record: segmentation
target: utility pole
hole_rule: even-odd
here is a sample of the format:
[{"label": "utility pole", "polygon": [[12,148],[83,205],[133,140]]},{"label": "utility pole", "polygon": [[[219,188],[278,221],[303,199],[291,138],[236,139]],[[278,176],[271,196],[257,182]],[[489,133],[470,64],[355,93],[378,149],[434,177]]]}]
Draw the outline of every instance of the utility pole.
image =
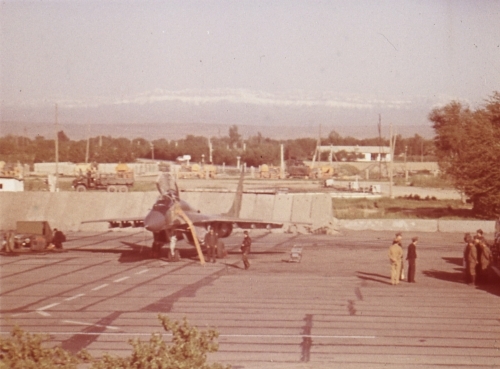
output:
[{"label": "utility pole", "polygon": [[59,174],[58,170],[59,156],[59,150],[58,129],[58,106],[56,102],[55,107],[55,158],[55,162],[56,160],[55,167],[55,191],[58,192],[58,182]]},{"label": "utility pole", "polygon": [[407,150],[408,148],[406,144],[405,146],[404,162],[405,178],[405,183],[408,182],[408,178],[407,161]]},{"label": "utility pole", "polygon": [[285,171],[284,154],[284,146],[281,142],[280,147],[280,179],[284,179],[285,177]]},{"label": "utility pole", "polygon": [[89,133],[90,129],[88,123],[87,126],[87,136],[86,151],[85,162],[87,165],[89,158],[89,150],[90,144],[89,139],[90,141]]},{"label": "utility pole", "polygon": [[319,126],[319,133],[315,151],[312,159],[312,163],[310,167],[312,169],[314,168],[316,159],[317,157],[319,162],[320,160],[320,154],[321,136],[321,123]]},{"label": "utility pole", "polygon": [[208,138],[209,154],[209,163],[212,164],[213,162],[213,158],[212,156],[213,152],[213,148],[210,137]]},{"label": "utility pole", "polygon": [[379,154],[378,158],[379,164],[379,179],[380,181],[382,176],[381,167],[381,140],[382,142],[381,133],[381,114],[379,113],[378,131],[379,135],[379,141],[378,139],[379,147]]},{"label": "utility pole", "polygon": [[394,156],[396,140],[396,136],[393,132],[392,123],[390,125],[390,152],[391,158],[389,168],[389,196],[392,200],[394,198],[393,193],[393,168]]}]

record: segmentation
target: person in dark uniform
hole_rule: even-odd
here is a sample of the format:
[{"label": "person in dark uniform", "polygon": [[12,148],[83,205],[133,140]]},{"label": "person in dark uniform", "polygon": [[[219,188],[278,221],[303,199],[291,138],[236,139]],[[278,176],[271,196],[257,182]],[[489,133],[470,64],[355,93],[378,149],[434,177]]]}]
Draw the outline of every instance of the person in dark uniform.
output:
[{"label": "person in dark uniform", "polygon": [[481,241],[480,243],[479,241],[481,252],[481,257],[480,262],[481,268],[480,277],[481,283],[485,284],[489,283],[490,279],[490,267],[492,260],[492,254],[490,249],[485,241]]},{"label": "person in dark uniform", "polygon": [[55,247],[57,249],[62,249],[63,247],[63,242],[67,241],[66,240],[66,237],[63,232],[59,230],[56,228],[54,228],[54,234],[52,239],[52,243]]},{"label": "person in dark uniform", "polygon": [[418,241],[418,237],[412,237],[412,242],[408,247],[406,260],[408,261],[408,282],[411,283],[415,283],[416,261],[417,256],[416,249],[416,245]]},{"label": "person in dark uniform", "polygon": [[246,270],[250,267],[250,262],[249,264],[248,256],[250,252],[251,244],[251,239],[248,233],[245,229],[244,234],[244,238],[241,247],[242,255],[242,259]]},{"label": "person in dark uniform", "polygon": [[482,258],[482,251],[481,244],[483,239],[484,241],[484,237],[478,233],[482,230],[478,230],[478,232],[473,238],[473,242],[476,248],[477,259],[476,270],[476,284],[482,283],[481,282],[481,272],[482,268],[481,264]]},{"label": "person in dark uniform", "polygon": [[211,227],[209,231],[205,236],[204,241],[208,249],[208,259],[212,261],[212,263],[216,263],[216,253],[217,253],[216,249],[218,241],[218,238],[212,227]]}]

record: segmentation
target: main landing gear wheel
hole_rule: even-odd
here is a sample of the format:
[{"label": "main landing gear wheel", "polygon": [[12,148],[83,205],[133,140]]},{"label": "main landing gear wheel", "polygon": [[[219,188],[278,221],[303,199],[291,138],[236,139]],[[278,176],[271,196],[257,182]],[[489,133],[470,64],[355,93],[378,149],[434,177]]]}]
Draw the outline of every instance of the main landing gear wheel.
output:
[{"label": "main landing gear wheel", "polygon": [[[153,242],[151,253],[151,257],[154,258],[160,258],[160,256],[162,244],[161,242]],[[170,250],[169,253],[170,255]]]},{"label": "main landing gear wheel", "polygon": [[218,259],[222,259],[227,256],[227,252],[225,248],[224,242],[220,240],[218,240],[217,247],[217,257]]},{"label": "main landing gear wheel", "polygon": [[180,255],[179,250],[175,250],[174,253],[174,255],[172,255],[170,250],[168,250],[168,261],[171,262],[179,262],[180,260]]}]

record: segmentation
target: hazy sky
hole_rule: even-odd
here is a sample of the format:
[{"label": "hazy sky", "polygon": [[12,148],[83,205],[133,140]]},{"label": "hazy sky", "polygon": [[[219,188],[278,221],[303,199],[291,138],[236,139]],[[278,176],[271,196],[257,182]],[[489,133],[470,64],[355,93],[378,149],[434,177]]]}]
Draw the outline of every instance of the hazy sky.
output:
[{"label": "hazy sky", "polygon": [[63,122],[99,123],[186,122],[239,124],[328,124],[345,125],[377,122],[379,113],[396,124],[426,124],[426,117],[432,107],[458,99],[476,106],[500,87],[500,1],[473,0],[385,1],[291,1],[218,1],[102,1],[3,1],[0,6],[1,42],[0,52],[1,82],[1,120],[27,122],[52,121],[56,102]]}]

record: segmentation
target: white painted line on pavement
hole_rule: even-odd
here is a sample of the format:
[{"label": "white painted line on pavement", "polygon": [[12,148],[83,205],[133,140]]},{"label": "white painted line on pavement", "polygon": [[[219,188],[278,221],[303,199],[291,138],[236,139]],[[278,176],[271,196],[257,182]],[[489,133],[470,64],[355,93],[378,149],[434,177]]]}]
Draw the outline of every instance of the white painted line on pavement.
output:
[{"label": "white painted line on pavement", "polygon": [[51,308],[60,304],[59,302],[55,303],[52,304],[48,305],[47,305],[43,307],[36,309],[38,311],[43,311]]},{"label": "white painted line on pavement", "polygon": [[[130,332],[132,333],[118,332],[76,332],[78,333],[72,332],[43,332],[46,334],[53,336],[62,336],[60,335],[69,336],[80,335],[80,336],[84,335],[89,336],[134,336],[132,337],[141,336],[151,336],[152,333],[136,333]],[[0,335],[9,335],[11,334],[10,330],[9,332],[0,331]],[[162,336],[165,337],[172,337],[172,334],[163,333]],[[118,329],[120,328],[115,328]]]},{"label": "white painted line on pavement", "polygon": [[65,299],[65,301],[70,301],[83,296],[85,295],[85,293],[81,293],[76,295],[75,295],[71,297]]},{"label": "white painted line on pavement", "polygon": [[131,277],[128,276],[124,276],[126,277],[123,277],[113,281],[114,283],[118,283],[127,279]]},{"label": "white painted line on pavement", "polygon": [[145,269],[136,273],[134,274],[139,275],[145,273],[149,271],[149,269]]},{"label": "white painted line on pavement", "polygon": [[267,338],[265,337],[274,338],[304,338],[302,337],[311,338],[325,338],[346,339],[376,339],[376,336],[360,336],[352,335],[354,336],[342,335],[305,335],[301,334],[289,335],[255,334],[220,334],[219,337],[248,337]]},{"label": "white painted line on pavement", "polygon": [[96,291],[106,287],[108,286],[108,284],[105,284],[98,286],[92,289],[92,291]]},{"label": "white painted line on pavement", "polygon": [[23,313],[17,313],[10,316],[12,317],[17,317],[31,313],[32,312],[21,312]]},{"label": "white painted line on pavement", "polygon": [[63,320],[64,323],[72,324],[76,325],[91,326],[99,327],[109,329],[117,330],[119,329],[118,327],[102,325],[89,323],[76,321],[68,320]]},{"label": "white painted line on pavement", "polygon": [[[377,336],[360,336],[352,335],[354,336],[331,335],[303,335],[299,334],[291,335],[281,335],[251,334],[246,335],[244,334],[222,334],[218,337],[239,337],[246,338],[250,337],[265,338],[302,338],[304,337],[316,339],[322,338],[337,339],[377,339]],[[145,333],[139,332],[119,332],[115,333],[111,332],[79,332],[78,335],[99,336],[147,336],[151,336],[150,332]],[[74,324],[90,326],[105,327],[111,329],[118,329],[120,328],[109,326],[103,326],[81,322],[73,321],[63,321],[69,324]],[[75,332],[45,332],[46,334],[55,335],[75,335]],[[160,334],[165,337],[171,337],[173,334],[165,333]],[[4,334],[1,331],[0,334]]]}]

